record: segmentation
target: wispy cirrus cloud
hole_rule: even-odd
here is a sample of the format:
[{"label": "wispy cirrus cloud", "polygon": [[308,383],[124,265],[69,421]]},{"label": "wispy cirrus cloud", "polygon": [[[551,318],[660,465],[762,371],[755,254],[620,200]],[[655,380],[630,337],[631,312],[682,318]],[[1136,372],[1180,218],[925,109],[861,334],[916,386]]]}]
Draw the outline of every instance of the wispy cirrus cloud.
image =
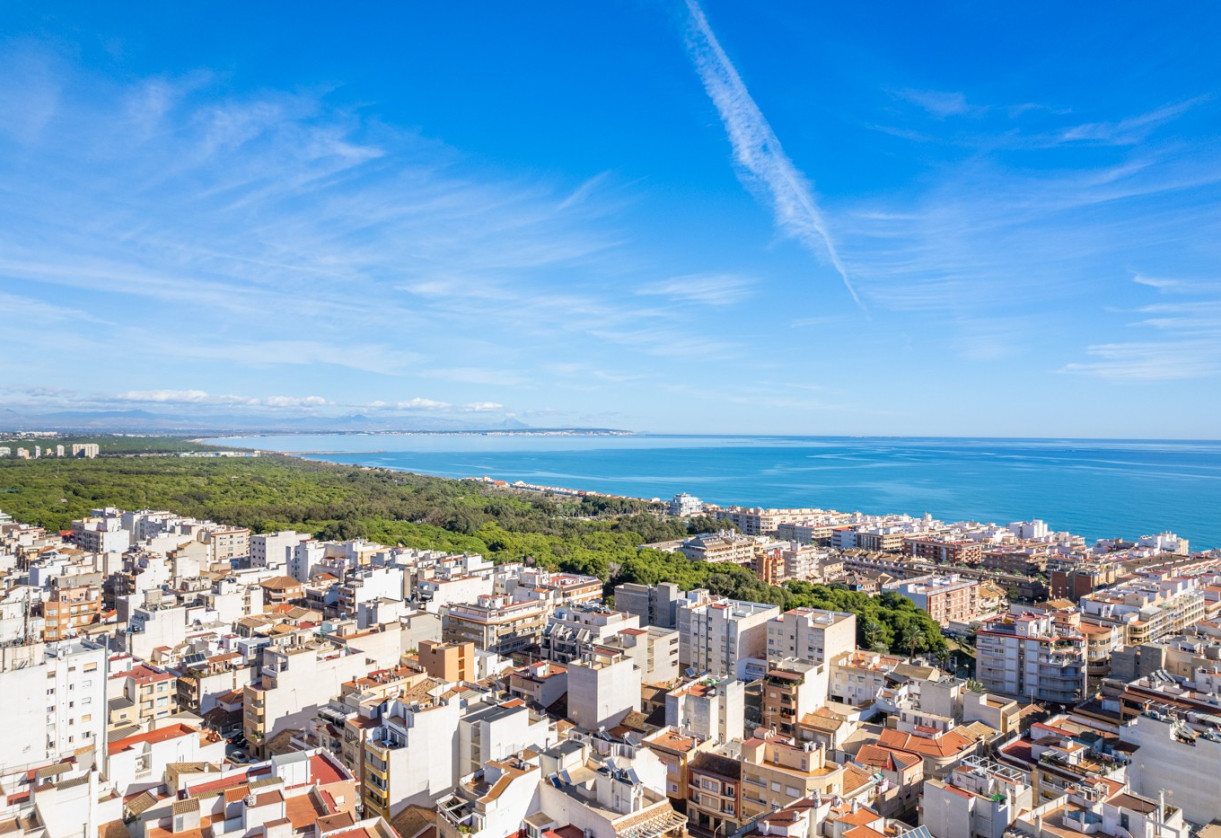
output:
[{"label": "wispy cirrus cloud", "polygon": [[[329,89],[235,93],[225,78],[208,70],[123,80],[91,74],[45,45],[0,46],[0,255],[5,300],[33,316],[0,334],[0,355],[18,346],[39,359],[28,368],[42,381],[68,374],[59,358],[86,353],[119,373],[140,367],[130,385],[165,384],[165,391],[212,387],[220,369],[249,389],[317,370],[325,397],[337,405],[349,402],[348,380],[438,383],[439,398],[395,409],[440,411],[508,401],[505,388],[525,386],[555,357],[554,343],[624,352],[617,330],[682,331],[695,350],[703,323],[684,309],[621,291],[642,262],[615,221],[632,196],[609,170],[573,182],[505,173],[464,157],[461,152],[345,107]],[[747,282],[725,278],[687,288],[687,299],[723,305],[746,294]],[[55,336],[55,351],[37,349],[53,337],[33,321],[106,323],[109,328]],[[635,340],[627,353],[655,354],[656,344]],[[234,398],[231,407],[267,405]]]},{"label": "wispy cirrus cloud", "polygon": [[1159,294],[1174,297],[1173,301],[1142,305],[1129,313],[1137,316],[1128,326],[1143,333],[1140,339],[1091,345],[1085,350],[1091,360],[1071,362],[1065,365],[1059,372],[1093,376],[1112,381],[1129,382],[1156,382],[1215,377],[1221,375],[1221,283],[1149,277],[1138,273],[1133,279],[1136,284],[1155,289]]},{"label": "wispy cirrus cloud", "polygon": [[735,67],[721,46],[696,0],[686,0],[689,15],[688,50],[709,96],[714,102],[729,137],[744,183],[762,192],[771,206],[780,229],[815,254],[831,263],[856,304],[863,307],[821,210],[816,203],[811,186],[788,158],[770,125],[751,96]]},{"label": "wispy cirrus cloud", "polygon": [[1208,100],[1209,96],[1199,96],[1188,100],[1165,105],[1151,111],[1116,121],[1083,123],[1071,126],[1061,134],[1062,141],[1128,146],[1143,142],[1155,130],[1181,116],[1195,106]]},{"label": "wispy cirrus cloud", "polygon": [[977,113],[982,109],[968,104],[965,93],[957,91],[922,90],[910,88],[905,88],[896,92],[899,97],[919,107],[930,115],[938,119],[942,119],[952,116],[968,115],[973,113]]},{"label": "wispy cirrus cloud", "polygon": [[705,275],[698,274],[675,277],[642,286],[636,289],[637,294],[647,296],[662,296],[678,302],[691,302],[719,306],[732,305],[742,302],[751,295],[754,281],[746,277],[725,274]]}]

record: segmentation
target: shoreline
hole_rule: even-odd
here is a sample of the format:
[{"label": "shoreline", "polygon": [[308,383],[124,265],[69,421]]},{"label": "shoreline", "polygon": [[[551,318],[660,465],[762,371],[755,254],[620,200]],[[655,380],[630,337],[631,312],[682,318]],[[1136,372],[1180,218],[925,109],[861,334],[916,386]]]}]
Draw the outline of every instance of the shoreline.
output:
[{"label": "shoreline", "polygon": [[[1171,532],[1190,540],[1194,553],[1217,548],[1213,524],[1192,507],[1185,508],[1187,520],[1167,514],[1173,510],[1129,510],[1114,497],[1092,509],[1073,503],[1074,496],[1062,490],[1063,498],[1053,492],[1051,506],[1035,503],[1029,492],[1012,494],[1002,492],[980,498],[970,490],[974,484],[960,481],[954,495],[943,493],[925,496],[910,493],[889,499],[854,484],[859,473],[846,462],[847,471],[832,470],[813,484],[801,477],[790,480],[777,492],[771,483],[761,484],[764,497],[745,503],[740,498],[749,496],[752,483],[749,476],[733,475],[731,480],[709,475],[704,479],[682,477],[686,472],[671,469],[638,478],[608,470],[605,475],[596,470],[587,489],[579,481],[565,485],[540,482],[538,478],[569,476],[577,480],[582,473],[582,468],[545,463],[544,467],[491,458],[486,462],[461,462],[467,451],[419,450],[423,463],[412,462],[411,451],[309,450],[290,451],[247,448],[265,454],[278,454],[339,466],[379,470],[389,473],[412,473],[442,479],[473,482],[495,487],[570,498],[593,497],[624,499],[647,504],[667,504],[672,494],[685,493],[697,494],[713,507],[774,510],[819,509],[850,514],[857,512],[880,517],[905,515],[916,519],[927,513],[947,524],[965,523],[1004,525],[1008,522],[1046,519],[1051,532],[1065,532],[1084,539],[1089,546],[1104,541],[1139,542],[1141,537]],[[1147,454],[1148,467],[1169,471],[1174,461],[1182,461],[1184,442],[1167,443],[1168,450]],[[331,458],[339,454],[356,461],[384,456],[402,454],[408,465],[369,464],[360,462],[344,462]],[[968,464],[980,456],[993,456],[985,449],[978,455],[972,445],[958,452],[951,444],[946,456]],[[1087,470],[1095,459],[1104,464],[1113,459],[1108,450],[1080,452]],[[849,440],[848,448],[872,438],[806,437],[811,440]],[[653,446],[646,443],[635,447],[628,442],[628,451],[633,457]],[[593,448],[603,459],[619,446]],[[419,467],[439,459],[437,472]],[[1075,446],[1063,442],[1055,448],[1073,453]],[[515,450],[492,448],[493,454],[520,453]],[[1139,485],[1134,484],[1127,497],[1138,498]],[[1128,475],[1120,473],[1117,484],[1125,488]],[[621,491],[615,492],[595,487],[601,482]],[[244,437],[248,445],[260,440],[256,437]],[[551,452],[550,446],[540,446],[538,452]],[[932,457],[939,457],[937,445],[932,447]],[[1207,468],[1214,469],[1210,450]],[[959,438],[935,438],[950,443]],[[483,436],[468,434],[448,434],[444,436]],[[537,449],[526,448],[528,458]],[[567,455],[569,448],[556,449]],[[917,452],[928,450],[917,444]],[[1138,452],[1142,443],[1135,443],[1134,448]],[[759,440],[765,437],[740,437]],[[1037,451],[1029,456],[1042,457]]]}]

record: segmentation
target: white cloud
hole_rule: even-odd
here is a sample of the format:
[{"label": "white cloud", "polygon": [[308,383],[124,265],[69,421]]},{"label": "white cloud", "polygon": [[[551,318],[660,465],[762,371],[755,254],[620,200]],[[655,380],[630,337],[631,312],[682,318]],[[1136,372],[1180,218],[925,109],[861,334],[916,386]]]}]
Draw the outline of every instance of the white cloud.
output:
[{"label": "white cloud", "polygon": [[463,410],[471,412],[490,412],[503,410],[504,406],[501,404],[493,402],[474,402],[463,406]]},{"label": "white cloud", "polygon": [[277,408],[324,407],[333,403],[321,396],[312,395],[303,397],[281,396],[272,396],[263,400],[263,404],[269,407]]},{"label": "white cloud", "polygon": [[[275,408],[325,407],[334,404],[324,397],[315,395],[300,396],[275,395],[263,397],[255,397],[232,394],[212,394],[206,391],[197,389],[157,389],[153,390],[133,390],[120,393],[112,398],[117,401],[163,404],[260,407]],[[104,396],[98,396],[93,400],[105,402],[108,398]]]},{"label": "white cloud", "polygon": [[760,186],[767,195],[780,228],[812,252],[830,260],[856,304],[863,307],[808,183],[788,158],[767,121],[750,95],[740,76],[713,33],[701,8],[695,0],[686,0],[689,13],[688,42],[689,51],[708,94],[716,106],[730,139],[736,161],[745,175],[747,186]]},{"label": "white cloud", "polygon": [[128,401],[149,402],[199,403],[210,401],[210,396],[206,391],[198,390],[138,390],[120,393],[117,398]]},{"label": "white cloud", "polygon": [[949,116],[966,115],[978,110],[968,105],[965,94],[961,92],[912,89],[908,88],[898,91],[898,95],[902,98],[917,105],[936,118],[943,119]]},{"label": "white cloud", "polygon": [[1087,142],[1111,145],[1135,145],[1143,141],[1157,128],[1179,117],[1195,106],[1207,100],[1208,96],[1200,96],[1186,101],[1167,105],[1146,113],[1118,121],[1087,123],[1072,126],[1063,133],[1062,140],[1069,142]]},{"label": "white cloud", "polygon": [[728,274],[706,275],[695,274],[675,277],[659,282],[643,286],[637,289],[637,294],[649,296],[664,296],[676,301],[686,301],[718,306],[735,304],[744,300],[750,296],[753,283],[749,278]]},{"label": "white cloud", "polygon": [[[1068,363],[1060,372],[1090,375],[1113,381],[1138,382],[1167,381],[1213,377],[1221,375],[1221,296],[1221,285],[1152,278],[1138,273],[1133,280],[1139,284],[1155,289],[1159,295],[1173,294],[1175,302],[1160,302],[1141,306],[1134,311],[1141,318],[1130,325],[1159,337],[1130,341],[1120,341],[1088,346],[1085,353],[1094,360]],[[1183,300],[1184,295],[1196,296],[1195,300]]]},{"label": "white cloud", "polygon": [[425,398],[416,397],[409,400],[401,401],[395,403],[395,407],[399,409],[410,410],[445,410],[452,406],[448,403]]}]

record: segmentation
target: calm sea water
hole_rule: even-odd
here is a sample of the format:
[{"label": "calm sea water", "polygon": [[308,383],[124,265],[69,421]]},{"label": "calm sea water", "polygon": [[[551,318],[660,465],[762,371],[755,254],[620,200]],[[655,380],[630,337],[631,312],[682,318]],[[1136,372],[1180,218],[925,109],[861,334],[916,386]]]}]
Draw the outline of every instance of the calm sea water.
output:
[{"label": "calm sea water", "polygon": [[318,459],[450,477],[484,476],[664,500],[683,490],[717,504],[831,508],[843,511],[927,513],[944,520],[1011,521],[1043,518],[1053,529],[1072,531],[1088,538],[1131,537],[1168,530],[1190,539],[1193,549],[1221,546],[1221,441],[1135,441],[696,436],[373,435],[286,435],[221,440],[226,444],[286,452],[326,452],[306,455]]}]

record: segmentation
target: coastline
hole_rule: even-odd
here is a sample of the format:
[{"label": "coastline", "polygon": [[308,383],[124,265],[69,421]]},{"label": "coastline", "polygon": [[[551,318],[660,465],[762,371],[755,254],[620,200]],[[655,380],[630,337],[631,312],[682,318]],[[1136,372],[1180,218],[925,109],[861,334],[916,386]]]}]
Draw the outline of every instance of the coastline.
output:
[{"label": "coastline", "polygon": [[959,438],[719,437],[634,434],[629,438],[512,439],[449,433],[401,435],[423,441],[398,448],[376,443],[374,434],[346,443],[328,434],[297,448],[291,436],[229,438],[220,444],[350,467],[374,468],[456,480],[475,479],[504,487],[574,497],[589,496],[665,502],[678,493],[687,492],[721,508],[822,509],[882,515],[932,516],[946,522],[1008,522],[1043,519],[1054,532],[1071,532],[1090,541],[1125,540],[1171,531],[1189,539],[1196,550],[1221,546],[1221,528],[1210,510],[1221,507],[1221,443],[1142,440],[1127,444],[1114,441],[1012,440],[1001,442]]}]

